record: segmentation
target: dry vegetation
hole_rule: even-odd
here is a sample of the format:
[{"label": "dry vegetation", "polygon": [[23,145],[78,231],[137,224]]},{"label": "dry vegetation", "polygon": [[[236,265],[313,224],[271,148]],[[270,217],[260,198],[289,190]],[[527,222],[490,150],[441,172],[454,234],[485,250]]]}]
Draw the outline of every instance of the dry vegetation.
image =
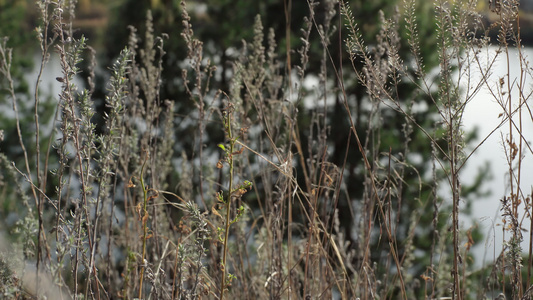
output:
[{"label": "dry vegetation", "polygon": [[[516,1],[493,1],[490,8],[501,18],[491,26],[499,29],[496,55],[481,55],[490,43],[474,2],[436,0],[433,7],[437,24],[438,75],[424,66],[414,0],[406,0],[393,16],[382,15],[376,44],[365,44],[347,3],[323,0],[328,12],[318,25],[313,10],[317,3],[309,1],[309,15],[301,29],[302,48],[280,50],[273,32],[263,28],[260,16],[256,18],[254,38],[243,45],[241,58],[232,62],[232,80],[227,91],[210,90],[217,66],[204,56],[203,43],[195,38],[187,11],[183,9],[183,37],[189,50],[181,80],[189,99],[165,100],[160,97],[161,74],[167,36],[154,33],[149,13],[144,34],[131,27],[130,41],[111,68],[105,101],[104,130],[98,133],[94,121],[94,54],[83,39],[75,39],[71,25],[74,8],[61,1],[37,1],[43,22],[37,31],[42,49],[42,70],[50,55],[59,55],[62,73],[56,77],[63,90],[54,100],[55,116],[47,123],[41,114],[44,103],[38,81],[32,103],[22,106],[11,75],[13,53],[4,39],[0,45],[0,68],[12,105],[19,150],[16,165],[5,155],[0,156],[2,167],[0,194],[4,208],[13,210],[19,218],[11,237],[16,243],[0,242],[0,298],[25,299],[304,299],[489,299],[501,294],[513,299],[531,299],[532,249],[521,249],[524,224],[531,220],[531,195],[520,182],[529,169],[521,161],[533,152],[522,127],[533,120],[528,101],[531,93],[525,81],[533,75],[521,47]],[[463,110],[481,89],[488,89],[502,109],[500,128],[508,131],[503,137],[508,164],[509,194],[501,200],[506,243],[494,265],[475,271],[468,251],[474,242],[468,229],[459,227],[465,200],[461,190],[461,172],[473,151],[467,150],[462,124]],[[328,160],[331,135],[328,96],[341,101],[348,120],[346,148],[338,165]],[[323,55],[316,91],[303,90],[309,62],[310,35],[317,32]],[[354,68],[333,68],[330,37],[341,29],[331,23],[337,13],[342,15],[343,48]],[[401,151],[389,152],[381,130],[390,112],[401,113]],[[432,150],[431,161],[424,162],[429,171],[419,176],[410,156],[413,136],[422,136]],[[510,74],[495,79],[490,68],[498,56],[521,66],[520,80],[514,81]],[[364,107],[354,105],[345,85],[348,77],[366,88]],[[361,196],[348,195],[346,175],[356,169],[363,175]],[[83,57],[90,57],[87,88],[77,87],[74,80]],[[177,100],[193,102],[195,110],[186,117],[173,112]],[[419,98],[428,99],[432,106],[421,118],[413,107]],[[339,218],[339,201],[348,201],[351,227]],[[429,238],[428,253],[415,253],[420,232]],[[360,163],[348,171],[345,158],[355,150],[361,157]],[[214,143],[205,133],[214,128],[224,135],[224,143]],[[314,113],[305,116],[298,112],[304,101],[312,102]],[[177,152],[183,139],[194,146],[192,153]],[[438,184],[451,195],[451,200],[437,197]],[[280,52],[295,53],[297,64],[279,56]],[[310,119],[307,132],[300,128],[300,118]],[[400,55],[400,44],[409,46],[409,56]],[[183,131],[183,124],[193,122],[195,131]],[[483,75],[479,82],[471,82],[474,71]],[[510,47],[518,49],[519,58],[509,56]],[[404,94],[404,82],[417,88]],[[167,184],[173,176],[180,182],[176,187]],[[407,174],[420,179],[407,182]]]}]

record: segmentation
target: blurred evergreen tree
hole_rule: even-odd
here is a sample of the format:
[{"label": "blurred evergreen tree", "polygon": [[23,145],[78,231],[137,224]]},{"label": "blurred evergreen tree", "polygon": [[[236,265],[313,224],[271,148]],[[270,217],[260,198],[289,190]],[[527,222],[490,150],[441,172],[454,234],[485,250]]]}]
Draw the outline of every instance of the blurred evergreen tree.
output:
[{"label": "blurred evergreen tree", "polygon": [[[434,183],[431,174],[432,148],[428,138],[416,130],[412,132],[404,126],[405,116],[391,108],[381,111],[379,128],[371,127],[371,108],[366,89],[358,83],[344,49],[344,40],[339,38],[337,30],[344,30],[336,5],[337,12],[329,28],[330,40],[327,62],[328,75],[333,90],[340,85],[331,67],[333,63],[337,70],[343,69],[342,79],[361,141],[367,141],[369,160],[378,162],[385,152],[409,165],[404,174],[400,198],[404,203],[392,203],[400,208],[395,213],[400,216],[396,237],[399,242],[408,238],[413,215],[418,225],[412,245],[424,255],[415,258],[413,265],[416,275],[422,274],[428,264],[428,258],[434,237],[433,220]],[[243,40],[252,41],[254,36],[253,28],[255,16],[260,14],[264,28],[273,28],[279,45],[279,56],[283,58],[287,47],[285,4],[283,0],[250,1],[246,0],[198,0],[189,4],[195,36],[205,44],[206,56],[210,57],[220,70],[220,77],[212,81],[211,90],[227,90],[232,76],[232,62],[238,59]],[[350,131],[350,121],[340,95],[322,113],[328,117],[318,128],[312,116],[314,112],[300,101],[298,123],[302,145],[311,145],[309,151],[303,151],[304,159],[321,159],[313,156],[328,148],[328,161],[342,167],[346,155],[346,170],[344,176],[347,193],[341,194],[337,205],[342,227],[353,247],[362,247],[357,236],[357,224],[352,215],[353,208],[364,209],[361,200],[365,195],[365,174],[360,151]],[[105,44],[106,66],[127,45],[130,25],[144,33],[147,9],[153,10],[155,33],[166,33],[170,37],[165,42],[161,98],[175,100],[176,116],[188,116],[195,108],[186,95],[181,77],[181,66],[188,50],[181,37],[181,6],[178,1],[166,0],[139,1],[125,0],[114,7]],[[355,19],[360,21],[362,37],[370,47],[376,44],[376,37],[379,33],[379,12],[384,11],[385,15],[394,15],[395,5],[403,5],[397,0],[350,0]],[[26,17],[26,1],[0,1],[0,36],[10,36],[10,47],[17,47],[31,40],[31,30],[20,25]],[[421,50],[427,70],[431,70],[438,65],[438,57],[433,48],[436,42],[434,16],[428,4],[420,3],[417,13]],[[412,114],[416,122],[429,131],[434,127],[432,115],[436,113],[429,98],[417,94],[416,86],[406,81],[399,86],[398,97],[407,106],[412,105],[421,108]],[[305,17],[309,15],[308,1],[293,1],[290,10],[290,32],[291,66],[285,65],[286,72],[301,63],[296,50],[301,46],[300,36]],[[307,75],[319,77],[324,51],[317,30],[312,28],[309,66],[306,71]],[[179,156],[183,150],[190,158],[195,146],[192,137],[196,132],[195,124],[190,124],[175,137],[175,153]],[[4,142],[0,142],[0,151],[9,151],[7,145],[18,144],[11,116],[0,114],[0,129],[6,128]],[[22,76],[31,64],[19,60],[14,69],[18,93],[25,94],[27,89]],[[206,141],[215,145],[223,140],[223,133],[218,123],[208,123],[206,131]],[[386,241],[374,239],[372,261],[383,262],[389,254]],[[315,22],[321,25],[328,15],[327,6],[322,3],[315,8]],[[409,61],[409,48],[404,37],[400,46],[400,56]],[[318,141],[322,129],[330,133],[325,145],[316,145],[311,141]],[[24,111],[21,115],[23,124],[33,124],[31,112]],[[3,88],[0,94],[0,106],[11,105]],[[105,80],[100,80],[99,91],[93,96],[104,98]],[[438,225],[439,230],[446,226],[446,208],[442,207],[444,213]],[[9,153],[9,160],[19,160],[21,153]],[[324,214],[333,214],[332,207],[325,207]],[[386,176],[376,165],[376,172]],[[477,189],[464,189],[475,194]],[[98,109],[104,110],[103,100]],[[2,78],[0,84],[4,87],[5,82]],[[411,140],[405,145],[406,136]],[[25,109],[21,100],[21,111]],[[297,178],[304,178],[300,173]]]},{"label": "blurred evergreen tree", "polygon": [[[24,76],[33,69],[33,51],[38,46],[35,42],[34,33],[31,20],[33,16],[30,6],[33,5],[33,1],[2,0],[0,4],[0,42],[3,48],[4,61],[0,62],[2,71],[0,75],[0,131],[3,131],[0,141],[0,194],[2,198],[0,202],[0,228],[10,229],[14,225],[11,221],[16,219],[7,217],[10,212],[18,212],[23,202],[7,195],[15,195],[18,191],[17,176],[14,172],[8,171],[10,163],[15,162],[19,167],[24,165],[23,153],[20,148],[19,138],[16,128],[15,118],[13,110],[13,101],[10,89],[11,84],[4,73],[9,70],[15,94],[18,99],[17,105],[21,124],[33,124],[33,114],[30,103],[30,88]],[[31,145],[34,134],[30,131],[23,130],[22,134],[25,141]],[[6,61],[10,66],[4,65]],[[9,53],[9,49],[15,49]]]},{"label": "blurred evergreen tree", "polygon": [[[404,127],[406,119],[400,112],[385,107],[379,116],[380,128],[371,128],[371,105],[365,88],[358,83],[344,48],[344,37],[339,41],[338,29],[345,30],[336,4],[336,14],[331,23],[329,51],[331,61],[326,57],[329,80],[336,82],[332,85],[335,89],[339,83],[333,72],[332,63],[338,71],[342,65],[344,86],[361,140],[367,143],[369,160],[378,162],[386,152],[406,164],[401,185],[399,199],[403,199],[402,203],[392,203],[399,217],[396,237],[398,241],[407,240],[412,231],[411,224],[416,221],[417,227],[413,243],[415,253],[425,253],[414,259],[413,267],[418,275],[422,274],[429,263],[429,255],[436,233],[446,226],[449,209],[444,205],[435,231],[432,224],[434,218],[435,184],[433,180],[443,180],[443,173],[432,179],[431,159],[433,151],[429,138],[415,129]],[[242,0],[205,0],[188,3],[194,31],[197,38],[204,43],[206,55],[212,59],[221,70],[219,79],[213,80],[211,90],[221,89],[227,91],[232,75],[232,61],[237,60],[242,40],[251,41],[254,35],[253,30],[254,16],[260,15],[264,28],[273,28],[279,47],[279,57],[285,57],[286,41],[286,21],[284,1],[280,0],[254,1]],[[153,11],[155,31],[168,34],[170,38],[165,44],[162,98],[176,99],[176,114],[185,116],[194,109],[192,102],[180,100],[186,98],[179,66],[186,55],[186,47],[180,36],[182,30],[180,13],[181,7],[177,1],[147,1],[125,0],[123,4],[115,7],[106,44],[107,57],[112,60],[127,42],[129,24],[143,31],[148,8]],[[327,124],[320,124],[330,134],[327,142],[329,161],[342,167],[346,155],[346,166],[344,178],[349,196],[340,195],[338,206],[341,222],[347,238],[354,247],[358,247],[357,224],[352,215],[354,209],[364,209],[361,199],[365,190],[365,174],[361,154],[350,130],[350,122],[342,100],[340,96],[335,99],[335,103],[327,108]],[[362,37],[370,48],[374,47],[380,28],[380,10],[387,16],[394,15],[397,5],[403,5],[402,1],[392,0],[352,0],[346,2],[351,6],[355,19],[359,21]],[[421,2],[415,7],[419,31],[420,51],[427,71],[438,66],[438,54],[434,51],[436,43],[436,28],[434,11],[429,3]],[[414,120],[431,133],[435,127],[433,116],[436,112],[430,98],[417,93],[415,84],[406,81],[399,84],[398,97],[404,105],[418,108],[412,112]],[[301,62],[296,51],[302,45],[300,40],[304,17],[309,15],[308,1],[293,1],[290,9],[291,55],[292,69]],[[314,145],[309,140],[318,140],[319,131],[311,116],[314,112],[302,104],[299,108],[298,124],[303,146]],[[324,52],[317,29],[312,29],[307,75],[318,77]],[[383,261],[389,256],[387,242],[378,238],[373,246],[372,260],[378,262]],[[214,144],[222,142],[223,136],[218,124],[209,124],[206,133],[206,140]],[[176,137],[175,153],[179,154],[183,150],[190,154],[193,148],[192,141]],[[321,3],[315,8],[315,22],[320,25],[327,16],[327,6]],[[402,33],[400,55],[406,62],[411,58],[406,36]],[[195,128],[192,124],[188,130],[181,131],[180,135],[194,135]],[[444,148],[446,142],[442,136],[435,136]],[[309,152],[304,151],[305,159],[321,159],[316,157],[309,157]],[[405,28],[404,20],[399,20],[399,28]],[[387,176],[374,165],[380,176]],[[333,213],[330,208],[325,208],[325,214]],[[347,140],[351,143],[346,154]],[[403,246],[399,257],[405,254]],[[478,232],[474,231],[474,236],[479,237]]]}]

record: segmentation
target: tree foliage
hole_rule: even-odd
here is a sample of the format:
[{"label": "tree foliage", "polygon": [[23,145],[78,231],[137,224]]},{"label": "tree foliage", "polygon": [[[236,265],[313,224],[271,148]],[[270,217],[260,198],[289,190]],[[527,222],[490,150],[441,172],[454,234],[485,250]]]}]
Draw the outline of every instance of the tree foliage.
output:
[{"label": "tree foliage", "polygon": [[[47,2],[54,16],[42,21],[50,25],[63,73],[55,79],[62,85],[53,129],[35,137],[35,150],[8,153],[3,166],[16,176],[14,168],[8,168],[7,160],[22,162],[20,155],[30,153],[33,159],[24,161],[31,184],[16,191],[3,189],[9,196],[34,194],[36,208],[24,202],[35,223],[25,226],[21,212],[17,228],[31,228],[36,261],[46,263],[57,280],[72,287],[75,295],[110,295],[196,298],[200,295],[244,297],[333,297],[336,291],[349,299],[361,295],[385,298],[435,296],[447,293],[444,282],[453,280],[445,264],[457,266],[458,233],[449,216],[459,204],[446,202],[438,194],[438,185],[448,180],[467,140],[455,127],[448,131],[442,107],[452,109],[459,90],[449,82],[453,65],[434,77],[440,89],[425,88],[429,75],[447,56],[434,51],[436,42],[447,40],[437,12],[425,2],[388,0],[366,1],[244,1],[214,0],[194,1],[187,6],[176,1],[145,1],[125,0],[113,8],[102,52],[111,71],[97,72],[83,36],[66,25],[61,3]],[[20,124],[38,124],[39,113],[21,112]],[[88,87],[77,91],[73,75],[84,73]],[[460,197],[478,191],[482,177]],[[470,231],[459,238],[471,240],[478,233]],[[30,146],[32,136],[25,129],[23,138]],[[51,245],[56,247],[55,263],[50,254]],[[70,261],[69,275],[61,268]],[[52,223],[51,236],[44,228]],[[34,180],[29,169],[35,163]],[[435,272],[438,259],[443,267]],[[55,244],[46,240],[55,236]],[[18,137],[14,128],[11,137]]]}]

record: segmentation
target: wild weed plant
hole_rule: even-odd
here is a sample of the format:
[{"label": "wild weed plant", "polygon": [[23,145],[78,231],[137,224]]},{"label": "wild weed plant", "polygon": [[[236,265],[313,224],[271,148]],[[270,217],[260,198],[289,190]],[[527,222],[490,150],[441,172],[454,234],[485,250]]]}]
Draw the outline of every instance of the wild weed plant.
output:
[{"label": "wild weed plant", "polygon": [[[0,73],[12,107],[13,128],[0,128],[0,139],[17,140],[15,156],[3,142],[0,158],[3,218],[10,212],[16,216],[16,224],[3,223],[13,246],[2,238],[0,250],[0,297],[16,299],[301,299],[488,299],[499,295],[513,299],[531,299],[532,246],[522,250],[524,224],[531,220],[531,196],[520,180],[528,174],[523,157],[533,154],[523,124],[532,121],[526,79],[532,75],[521,44],[518,1],[490,1],[490,9],[499,19],[488,26],[476,9],[477,1],[435,1],[434,5],[407,0],[389,16],[381,12],[375,42],[366,41],[347,1],[308,1],[309,13],[301,27],[300,48],[293,50],[289,29],[282,50],[272,29],[264,30],[260,15],[255,20],[253,40],[243,42],[239,57],[232,62],[231,79],[226,90],[211,90],[220,76],[213,58],[206,58],[202,42],[195,37],[188,9],[182,3],[182,36],[188,49],[179,80],[187,99],[161,99],[165,39],[177,38],[155,33],[151,12],[147,13],[144,35],[131,26],[129,41],[108,72],[106,97],[95,97],[96,63],[94,51],[74,32],[75,2],[37,1],[42,23],[37,30],[42,56],[32,104],[24,103],[11,73],[14,68],[7,37],[0,44]],[[489,268],[474,270],[470,249],[474,243],[471,229],[461,227],[462,212],[471,200],[462,188],[462,171],[469,158],[481,149],[483,142],[469,150],[463,124],[464,109],[481,89],[488,89],[503,111],[498,129],[508,128],[502,139],[508,163],[509,195],[502,196],[502,229],[506,234],[501,254]],[[434,48],[438,57],[437,69],[424,64],[429,53],[422,53],[422,32],[416,15],[421,11],[433,14],[437,30]],[[62,91],[53,99],[54,117],[49,121],[45,118],[40,83],[41,76],[54,76]],[[510,48],[517,49],[521,76],[515,81],[510,73],[495,79],[490,69],[500,56],[511,65]],[[312,61],[310,51],[316,35],[322,55],[314,92],[305,87]],[[62,74],[43,74],[51,55],[58,55]],[[176,112],[175,103],[188,100],[195,108],[188,116]],[[351,95],[349,84],[363,86],[365,94]],[[75,76],[88,78],[86,89],[76,85]],[[343,68],[339,60],[347,53],[352,69]],[[420,148],[427,149],[429,160],[416,159]],[[498,48],[493,56],[480,55],[490,45]],[[335,34],[340,35],[338,53],[332,53]],[[449,200],[438,195],[439,185],[450,194]],[[346,139],[337,142],[335,130],[345,132]],[[180,143],[191,143],[192,151],[182,150]],[[224,139],[217,143],[212,125]],[[335,100],[343,110],[335,111],[330,103]],[[490,30],[498,32],[496,41],[490,41]],[[472,73],[481,73],[481,80],[474,83]],[[356,194],[350,194],[350,185],[360,187]],[[80,63],[88,58],[87,68],[82,72]],[[357,165],[347,163],[356,156]],[[194,124],[194,132],[185,129]]]}]

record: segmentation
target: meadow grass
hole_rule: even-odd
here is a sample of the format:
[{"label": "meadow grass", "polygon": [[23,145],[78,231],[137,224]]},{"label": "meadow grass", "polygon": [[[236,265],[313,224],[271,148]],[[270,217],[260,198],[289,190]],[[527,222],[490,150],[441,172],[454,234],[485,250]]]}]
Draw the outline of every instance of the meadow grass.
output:
[{"label": "meadow grass", "polygon": [[[0,242],[0,291],[5,299],[360,299],[484,299],[505,296],[511,299],[532,299],[531,275],[533,248],[521,249],[525,222],[531,221],[531,195],[522,182],[529,169],[522,161],[533,152],[523,128],[533,120],[528,101],[530,94],[526,81],[532,74],[521,45],[518,1],[492,1],[489,10],[499,19],[488,25],[476,9],[477,1],[436,1],[432,6],[407,0],[389,16],[382,12],[375,42],[366,41],[348,3],[333,1],[308,1],[309,14],[302,24],[299,49],[291,49],[289,29],[282,50],[272,29],[264,29],[259,15],[255,20],[253,40],[243,42],[240,54],[231,61],[231,78],[226,90],[211,89],[218,77],[215,57],[205,57],[204,44],[195,37],[190,14],[182,3],[182,37],[188,50],[178,79],[186,99],[163,99],[161,95],[165,41],[176,37],[155,33],[151,12],[147,13],[144,33],[130,26],[129,42],[109,69],[105,98],[95,97],[96,56],[83,37],[77,38],[73,26],[74,2],[36,1],[42,19],[37,33],[43,58],[31,103],[16,91],[17,82],[11,77],[13,52],[4,38],[0,44],[0,70],[13,111],[12,128],[2,128],[0,138],[15,136],[17,155],[8,156],[7,145],[2,143],[0,186],[3,207],[17,218]],[[476,271],[470,250],[474,243],[471,229],[460,226],[467,199],[461,185],[464,165],[483,143],[469,147],[463,124],[463,111],[481,89],[488,89],[502,109],[501,122],[503,149],[508,161],[508,195],[503,195],[501,215],[504,245],[495,263]],[[437,32],[433,47],[439,66],[430,70],[426,65],[417,11],[433,14]],[[516,82],[510,73],[494,79],[490,68],[500,56],[513,65],[509,49],[518,49],[521,78]],[[44,100],[40,85],[41,76],[54,76],[62,91],[55,98]],[[314,91],[304,86],[311,73],[311,44],[322,46]],[[50,55],[58,55],[62,74],[42,74]],[[176,112],[175,106],[184,100],[194,108],[186,116]],[[352,95],[349,83],[364,87],[364,94]],[[498,49],[494,56],[482,59],[489,44]],[[428,161],[416,162],[420,149],[426,149]],[[74,77],[86,76],[87,87],[77,86]],[[351,69],[334,60],[348,55]],[[44,107],[53,107],[52,119],[44,117]],[[416,106],[423,102],[431,106],[420,113]],[[357,195],[350,194],[350,185],[361,187]],[[473,82],[472,73],[482,73],[480,81]],[[451,197],[438,197],[438,186]],[[317,19],[315,11],[320,6],[325,13]],[[496,40],[490,40],[489,31],[498,31]],[[341,47],[332,47],[337,33]],[[396,132],[386,131],[392,122]],[[347,162],[357,156],[357,164]]]}]

